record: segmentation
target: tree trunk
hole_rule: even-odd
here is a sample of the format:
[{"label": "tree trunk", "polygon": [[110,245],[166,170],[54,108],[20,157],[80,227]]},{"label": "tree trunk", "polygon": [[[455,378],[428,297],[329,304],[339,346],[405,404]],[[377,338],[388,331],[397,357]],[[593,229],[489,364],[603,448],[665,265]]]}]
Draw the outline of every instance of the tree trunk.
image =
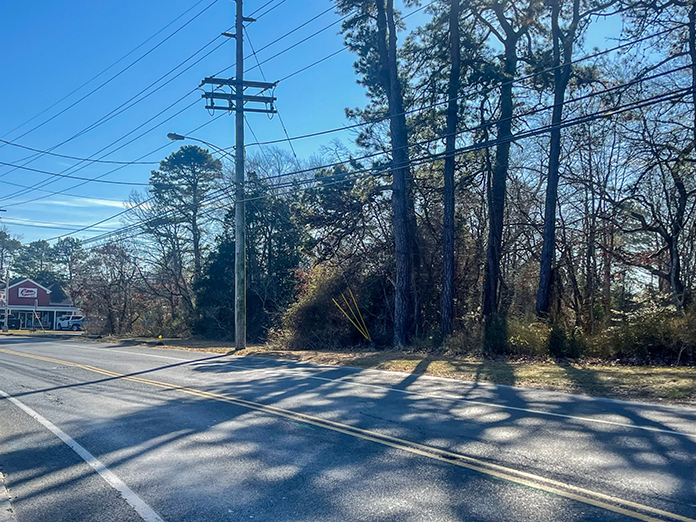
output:
[{"label": "tree trunk", "polygon": [[691,7],[689,11],[689,20],[688,24],[689,32],[689,53],[691,60],[692,84],[693,117],[693,143],[694,147],[693,151],[696,155],[696,0],[691,0]]},{"label": "tree trunk", "polygon": [[[555,250],[556,215],[560,169],[561,139],[561,131],[560,126],[562,122],[565,93],[570,78],[572,55],[579,9],[579,0],[574,1],[574,16],[572,24],[565,37],[560,29],[559,20],[561,8],[560,4],[561,0],[552,0],[552,24],[554,79],[554,103],[552,115],[552,125],[544,220],[543,243],[540,264],[540,273],[536,308],[536,312],[539,317],[545,318],[549,316],[551,291],[551,279]],[[561,67],[561,45],[563,49],[563,64]]]},{"label": "tree trunk", "polygon": [[509,35],[505,42],[505,63],[504,67],[505,79],[501,89],[501,110],[500,119],[497,124],[497,140],[501,142],[496,146],[496,155],[488,192],[489,231],[484,280],[482,314],[487,320],[494,317],[498,310],[498,288],[500,276],[500,268],[504,212],[506,195],[506,180],[509,163],[509,156],[512,134],[512,118],[514,109],[512,80],[515,76],[518,58],[516,52],[517,39]]},{"label": "tree trunk", "polygon": [[454,260],[455,256],[454,239],[455,193],[454,175],[455,171],[455,152],[456,133],[458,122],[458,108],[457,97],[459,89],[461,59],[459,21],[459,0],[451,0],[449,24],[450,28],[450,48],[451,68],[448,91],[448,99],[446,123],[446,155],[444,169],[444,192],[443,196],[444,204],[443,227],[443,262],[441,312],[441,332],[443,339],[453,333],[454,298]]},{"label": "tree trunk", "polygon": [[667,248],[669,255],[670,262],[669,273],[669,283],[674,302],[678,311],[683,312],[685,305],[689,306],[685,301],[685,288],[681,276],[681,265],[679,252],[676,243],[678,238],[675,238],[668,241]]},{"label": "tree trunk", "polygon": [[412,286],[411,257],[412,253],[409,213],[409,186],[408,181],[410,176],[408,142],[408,134],[403,106],[402,90],[398,72],[395,25],[393,15],[393,0],[386,0],[386,8],[383,0],[377,0],[378,47],[381,69],[380,79],[387,94],[389,107],[392,154],[393,193],[392,200],[396,271],[394,321],[394,345],[405,346],[408,342],[410,311],[410,297]]},{"label": "tree trunk", "polygon": [[604,320],[606,326],[611,326],[611,274],[612,270],[611,263],[612,259],[611,254],[614,242],[613,231],[610,224],[606,223],[604,228],[603,249],[603,290]]}]

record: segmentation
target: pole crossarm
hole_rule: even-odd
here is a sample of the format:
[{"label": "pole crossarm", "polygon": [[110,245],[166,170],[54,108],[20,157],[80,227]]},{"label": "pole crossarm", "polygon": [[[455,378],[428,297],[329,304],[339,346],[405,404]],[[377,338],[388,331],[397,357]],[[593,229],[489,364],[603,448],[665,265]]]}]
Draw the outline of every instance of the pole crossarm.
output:
[{"label": "pole crossarm", "polygon": [[[229,79],[211,77],[207,77],[202,80],[201,85],[232,86],[236,86],[238,82],[236,78],[227,78]],[[278,82],[264,82],[243,80],[243,84],[244,88],[256,88],[266,90],[271,89],[277,86]]]},{"label": "pole crossarm", "polygon": [[[244,95],[243,99],[245,103],[250,102],[257,102],[259,103],[274,104],[272,103],[278,99],[276,97],[268,96],[248,95]],[[220,92],[207,92],[202,94],[202,98],[209,99],[217,99],[233,101],[235,97],[235,94],[231,94]]]},{"label": "pole crossarm", "polygon": [[[205,105],[204,109],[211,110],[220,110],[230,112],[236,110],[234,105],[230,104],[229,106],[211,105]],[[251,108],[244,108],[244,112],[258,113],[267,114],[276,114],[278,110]]]},{"label": "pole crossarm", "polygon": [[[221,79],[209,77],[204,79],[200,85],[208,84],[219,88],[228,87],[232,87],[232,92],[221,92],[217,91],[205,92],[200,97],[209,101],[205,108],[211,110],[219,110],[232,111],[236,110],[236,103],[239,97],[237,92],[240,82],[233,78],[229,79]],[[274,102],[278,99],[273,96],[263,96],[259,94],[245,94],[244,91],[248,88],[260,89],[260,93],[275,87],[276,83],[249,81],[241,80],[242,88],[243,112],[249,112],[271,114],[277,113],[274,107]],[[250,103],[262,103],[268,107],[264,109],[245,106]],[[227,101],[227,105],[216,105],[214,100],[222,100]]]}]

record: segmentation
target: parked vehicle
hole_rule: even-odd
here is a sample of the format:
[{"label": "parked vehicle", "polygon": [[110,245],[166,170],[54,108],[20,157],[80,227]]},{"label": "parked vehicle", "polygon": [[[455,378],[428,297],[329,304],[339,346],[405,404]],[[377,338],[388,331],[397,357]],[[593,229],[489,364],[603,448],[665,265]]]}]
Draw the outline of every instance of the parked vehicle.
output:
[{"label": "parked vehicle", "polygon": [[[10,313],[8,321],[8,329],[21,329],[21,323],[20,319]],[[3,313],[0,317],[0,328],[4,328],[5,317]]]},{"label": "parked vehicle", "polygon": [[58,318],[56,326],[56,330],[68,330],[77,331],[82,330],[84,321],[84,317],[79,315],[66,315]]}]

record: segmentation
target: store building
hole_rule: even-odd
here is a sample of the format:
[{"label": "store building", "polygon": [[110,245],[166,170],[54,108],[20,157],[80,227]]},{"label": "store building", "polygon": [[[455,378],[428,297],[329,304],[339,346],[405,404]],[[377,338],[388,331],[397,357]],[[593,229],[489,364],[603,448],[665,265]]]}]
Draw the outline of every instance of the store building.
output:
[{"label": "store building", "polygon": [[[43,286],[30,279],[23,279],[13,283],[9,287],[9,310],[10,316],[20,319],[21,329],[56,329],[57,319],[64,315],[77,314],[77,309],[70,301],[62,290],[56,285],[52,285],[50,289]],[[0,305],[4,315],[5,305],[5,284],[0,291]]]}]

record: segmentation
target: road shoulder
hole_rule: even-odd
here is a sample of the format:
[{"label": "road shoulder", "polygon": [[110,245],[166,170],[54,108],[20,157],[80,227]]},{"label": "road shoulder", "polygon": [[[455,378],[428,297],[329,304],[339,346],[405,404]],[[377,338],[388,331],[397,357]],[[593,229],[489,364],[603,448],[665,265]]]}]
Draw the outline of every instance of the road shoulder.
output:
[{"label": "road shoulder", "polygon": [[11,498],[6,486],[4,476],[1,470],[0,472],[0,522],[16,522],[16,517],[15,517],[11,502]]}]

